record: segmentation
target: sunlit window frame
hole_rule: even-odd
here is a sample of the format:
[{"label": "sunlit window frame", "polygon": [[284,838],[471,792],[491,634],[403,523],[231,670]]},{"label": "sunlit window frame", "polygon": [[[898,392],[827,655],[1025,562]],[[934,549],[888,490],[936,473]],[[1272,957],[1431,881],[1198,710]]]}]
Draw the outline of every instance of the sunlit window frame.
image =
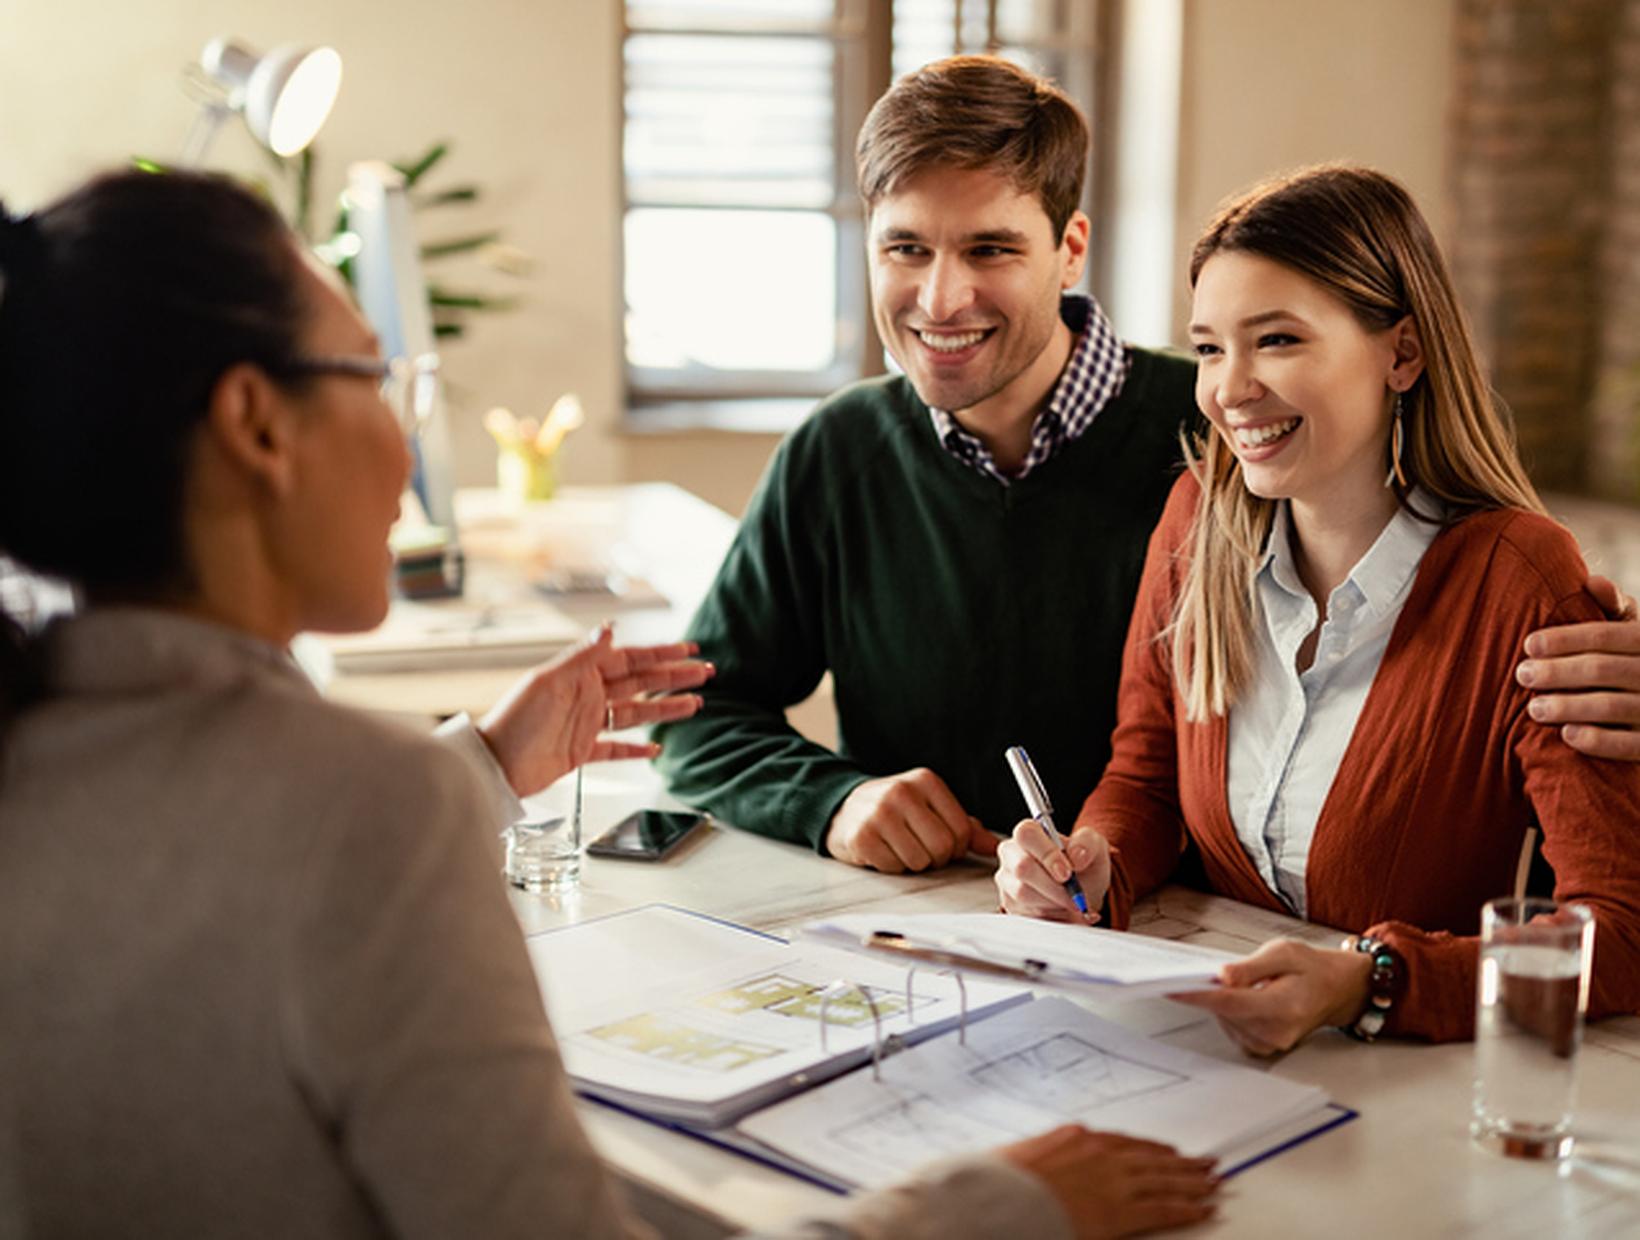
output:
[{"label": "sunlit window frame", "polygon": [[[792,35],[830,40],[832,46],[834,102],[833,117],[834,198],[827,208],[754,208],[828,214],[836,226],[837,352],[831,366],[803,371],[634,366],[625,356],[625,313],[623,308],[621,339],[628,411],[633,423],[691,424],[694,410],[714,406],[720,415],[715,421],[745,429],[777,429],[795,423],[817,398],[884,369],[881,344],[871,321],[862,207],[855,187],[853,141],[871,105],[890,85],[893,75],[893,6],[891,0],[835,0],[833,16],[827,26],[763,24],[743,30],[635,24],[625,3],[620,57],[623,143],[625,131],[625,40],[631,35],[657,33],[716,37]],[[1096,122],[1095,158],[1083,204],[1090,211],[1103,180],[1103,144],[1097,140],[1110,98],[1105,49],[1113,45],[1112,6],[1100,3],[1094,19],[1097,36],[1091,45],[1057,40],[1043,48],[1086,57],[1084,82],[1092,85],[1086,92],[1073,91]],[[743,205],[632,199],[622,160],[621,219],[633,208],[748,209]],[[975,10],[994,15],[994,0],[965,0],[958,12]],[[987,25],[989,48],[996,48],[994,16]],[[625,248],[622,244],[623,307]],[[987,50],[970,44],[963,51]]]}]

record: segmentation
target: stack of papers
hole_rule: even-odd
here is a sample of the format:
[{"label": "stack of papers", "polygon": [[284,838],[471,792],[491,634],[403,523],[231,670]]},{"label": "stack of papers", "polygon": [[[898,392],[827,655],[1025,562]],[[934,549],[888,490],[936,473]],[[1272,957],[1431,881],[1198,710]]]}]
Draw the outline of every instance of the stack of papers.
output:
[{"label": "stack of papers", "polygon": [[1144,998],[1211,988],[1220,966],[1238,957],[1225,952],[1123,932],[996,914],[905,915],[859,914],[840,916],[802,926],[797,933],[804,939],[848,950],[900,955],[907,963],[977,972],[1009,971],[1033,985],[1064,989],[1105,1001]]},{"label": "stack of papers", "polygon": [[336,671],[358,674],[429,670],[438,668],[529,666],[563,650],[585,636],[581,625],[547,603],[485,605],[462,597],[445,600],[394,600],[384,624],[366,633],[316,635],[331,657]]}]

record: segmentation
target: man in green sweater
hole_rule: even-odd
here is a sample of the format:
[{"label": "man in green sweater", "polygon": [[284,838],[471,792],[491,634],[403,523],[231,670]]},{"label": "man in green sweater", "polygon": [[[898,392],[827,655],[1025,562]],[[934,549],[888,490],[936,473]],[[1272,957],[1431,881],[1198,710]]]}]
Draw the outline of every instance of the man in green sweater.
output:
[{"label": "man in green sweater", "polygon": [[[697,717],[664,726],[662,766],[675,794],[732,824],[888,872],[934,868],[972,851],[987,853],[1026,810],[1002,755],[1011,744],[1027,747],[1054,801],[1071,815],[1096,783],[1109,755],[1122,648],[1149,535],[1180,466],[1179,432],[1196,417],[1191,360],[1122,345],[1095,301],[1070,291],[1084,269],[1090,222],[1078,209],[1089,139],[1084,117],[1057,87],[997,58],[954,57],[902,78],[869,113],[856,145],[860,188],[869,212],[868,248],[876,328],[904,374],[861,382],[829,398],[778,448],[689,635],[718,669]],[[830,670],[840,731],[837,753],[806,740],[787,724],[784,709],[806,698]]]},{"label": "man in green sweater", "polygon": [[[987,853],[1024,810],[1002,751],[1025,744],[1056,801],[1074,808],[1092,787],[1108,755],[1122,644],[1149,534],[1177,471],[1179,428],[1195,413],[1188,360],[1122,346],[1094,301],[1071,292],[1086,259],[1090,221],[1077,209],[1089,140],[1085,120],[1063,92],[1002,60],[958,57],[905,78],[872,109],[858,141],[861,188],[870,212],[870,264],[877,331],[905,374],[861,382],[826,401],[778,450],[690,634],[718,669],[699,718],[665,729],[663,766],[677,795],[744,829],[812,845],[840,859],[889,871],[937,867],[971,849]],[[783,709],[809,695],[827,669],[834,675],[840,752],[806,741],[786,724]]]}]

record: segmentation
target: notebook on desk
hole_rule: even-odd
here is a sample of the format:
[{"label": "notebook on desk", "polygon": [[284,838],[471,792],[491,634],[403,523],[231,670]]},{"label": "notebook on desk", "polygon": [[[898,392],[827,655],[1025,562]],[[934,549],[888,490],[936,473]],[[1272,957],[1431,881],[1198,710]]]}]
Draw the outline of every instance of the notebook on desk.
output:
[{"label": "notebook on desk", "polygon": [[314,635],[328,653],[336,671],[360,674],[466,667],[524,667],[546,659],[579,641],[586,634],[583,626],[548,603],[486,605],[462,598],[435,600],[394,599],[384,622],[375,629],[364,633]]},{"label": "notebook on desk", "polygon": [[650,906],[530,937],[528,943],[572,1082],[579,1092],[736,1150],[838,1190],[882,1184],[939,1155],[991,1148],[1073,1121],[1167,1141],[1189,1152],[1217,1154],[1228,1172],[1348,1118],[1320,1090],[1164,1045],[1108,1022],[1062,997],[1036,998],[1028,987],[915,969],[814,943],[787,941],[668,906]]}]

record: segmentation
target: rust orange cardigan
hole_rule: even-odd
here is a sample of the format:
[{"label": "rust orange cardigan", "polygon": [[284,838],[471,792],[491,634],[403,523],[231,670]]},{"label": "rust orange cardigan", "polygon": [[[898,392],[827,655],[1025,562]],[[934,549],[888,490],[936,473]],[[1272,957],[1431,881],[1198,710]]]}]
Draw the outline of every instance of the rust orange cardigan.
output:
[{"label": "rust orange cardigan", "polygon": [[[1392,1012],[1389,1031],[1441,1040],[1473,1037],[1479,910],[1485,900],[1509,893],[1526,828],[1541,825],[1544,855],[1556,874],[1556,898],[1589,903],[1597,919],[1590,1015],[1640,1011],[1640,765],[1582,757],[1526,713],[1528,694],[1513,677],[1526,634],[1539,627],[1603,617],[1582,587],[1587,573],[1571,535],[1547,518],[1512,509],[1470,516],[1440,533],[1424,556],[1314,830],[1306,878],[1310,920],[1381,937],[1403,953],[1410,987]],[[1178,481],[1150,545],[1125,654],[1112,759],[1077,820],[1095,825],[1113,846],[1110,924],[1126,927],[1133,901],[1168,880],[1189,837],[1197,844],[1215,892],[1284,912],[1240,846],[1226,803],[1227,719],[1188,724],[1172,681],[1166,628],[1183,578],[1183,553],[1200,489],[1188,473]]]}]

